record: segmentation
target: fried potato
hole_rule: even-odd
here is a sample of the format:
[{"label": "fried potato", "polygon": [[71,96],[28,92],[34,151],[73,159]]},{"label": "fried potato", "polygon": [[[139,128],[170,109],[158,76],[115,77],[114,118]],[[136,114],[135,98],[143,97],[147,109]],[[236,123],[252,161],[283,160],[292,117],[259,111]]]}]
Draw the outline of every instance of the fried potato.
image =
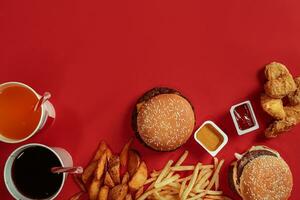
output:
[{"label": "fried potato", "polygon": [[135,194],[135,199],[137,199],[142,195],[144,191],[144,187],[143,186],[139,188]]},{"label": "fried potato", "polygon": [[123,176],[122,180],[122,184],[124,184],[128,183],[130,176],[129,178],[129,174],[127,171]]},{"label": "fried potato", "polygon": [[108,186],[110,188],[114,187],[115,185],[108,171],[107,170],[104,178],[104,185]]},{"label": "fried potato", "polygon": [[112,188],[109,192],[109,198],[107,199],[112,200],[122,200],[126,197],[128,190],[128,186],[125,184],[120,184]]},{"label": "fried potato", "polygon": [[107,144],[103,141],[102,140],[95,155],[93,159],[93,161],[97,160],[101,159],[100,158],[108,147],[107,148]]},{"label": "fried potato", "polygon": [[129,188],[132,190],[138,190],[139,188],[143,186],[146,181],[148,176],[148,172],[147,167],[145,163],[146,162],[142,162],[138,168],[136,172],[133,176],[132,178],[129,182]]},{"label": "fried potato", "polygon": [[132,200],[132,197],[130,193],[129,193],[125,196],[125,200]]},{"label": "fried potato", "polygon": [[73,174],[73,178],[76,184],[80,187],[81,191],[85,191],[84,192],[86,191],[86,187],[81,178],[81,175],[77,174]]},{"label": "fried potato", "polygon": [[125,167],[127,163],[128,157],[128,152],[131,145],[133,141],[133,138],[131,138],[124,146],[120,154],[120,158],[121,166]]},{"label": "fried potato", "polygon": [[96,160],[94,161],[92,161],[84,170],[82,174],[82,180],[84,184],[88,184],[87,183],[93,174],[97,167],[98,161]]},{"label": "fried potato", "polygon": [[171,165],[173,164],[173,160],[169,160],[163,169],[155,182],[155,186],[161,182],[163,178],[165,178],[168,174],[170,171]]},{"label": "fried potato", "polygon": [[128,151],[128,171],[131,178],[135,173],[140,164],[140,158],[139,153],[135,150],[132,149]]},{"label": "fried potato", "polygon": [[197,179],[198,174],[199,170],[199,169],[201,165],[202,164],[198,163],[195,168],[194,173],[193,171],[192,177],[187,187],[184,192],[183,191],[182,198],[183,200],[187,199],[188,196],[191,191],[192,190]]},{"label": "fried potato", "polygon": [[115,155],[112,155],[112,156],[108,162],[108,170],[111,176],[111,177],[115,184],[120,184],[121,180],[120,179],[120,160],[119,156]]},{"label": "fried potato", "polygon": [[69,200],[78,200],[86,193],[82,191],[80,192],[79,192],[73,195]]},{"label": "fried potato", "polygon": [[104,173],[106,162],[107,161],[106,152],[105,153],[104,152],[98,161],[97,165],[97,169],[95,171],[95,175],[96,179],[100,180],[100,179]]},{"label": "fried potato", "polygon": [[100,189],[98,196],[98,200],[107,200],[108,199],[109,187],[107,186],[102,186]]},{"label": "fried potato", "polygon": [[112,153],[111,149],[109,148],[106,149],[107,161],[109,161],[113,154]]},{"label": "fried potato", "polygon": [[101,183],[101,181],[95,177],[94,178],[90,185],[89,189],[88,193],[89,191],[89,199],[92,200],[97,200],[100,187]]}]

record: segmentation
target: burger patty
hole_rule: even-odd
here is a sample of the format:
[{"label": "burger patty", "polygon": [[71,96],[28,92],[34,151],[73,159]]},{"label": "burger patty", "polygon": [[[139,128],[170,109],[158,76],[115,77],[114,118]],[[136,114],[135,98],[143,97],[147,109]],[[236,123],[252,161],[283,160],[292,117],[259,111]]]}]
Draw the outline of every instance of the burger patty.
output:
[{"label": "burger patty", "polygon": [[194,110],[194,108],[190,101],[186,98],[178,91],[177,90],[165,87],[156,87],[152,89],[143,94],[137,101],[133,110],[131,118],[131,126],[136,136],[141,143],[150,148],[156,151],[158,151],[152,148],[143,141],[138,132],[137,118],[138,114],[138,109],[141,105],[149,100],[154,97],[161,94],[176,94],[186,99],[190,104],[193,110]]},{"label": "burger patty", "polygon": [[270,151],[266,150],[252,150],[254,151],[249,151],[244,155],[243,156],[238,162],[237,167],[237,183],[240,183],[240,178],[242,174],[244,167],[250,162],[256,158],[262,156],[273,156],[277,157],[278,156],[274,153]]}]

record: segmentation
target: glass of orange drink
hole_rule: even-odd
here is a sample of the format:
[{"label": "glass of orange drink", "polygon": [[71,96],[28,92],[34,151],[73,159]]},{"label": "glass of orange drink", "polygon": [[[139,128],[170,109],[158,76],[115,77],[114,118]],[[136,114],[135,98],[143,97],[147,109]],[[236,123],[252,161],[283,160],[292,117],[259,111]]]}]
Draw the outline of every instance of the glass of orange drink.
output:
[{"label": "glass of orange drink", "polygon": [[37,108],[36,105],[38,104],[41,97],[36,91],[29,86],[23,83],[17,82],[7,82],[0,85],[0,141],[8,143],[16,143],[24,141],[31,137],[43,128],[48,118],[50,117],[54,119],[55,117],[55,112],[54,108],[51,103],[47,101]]}]

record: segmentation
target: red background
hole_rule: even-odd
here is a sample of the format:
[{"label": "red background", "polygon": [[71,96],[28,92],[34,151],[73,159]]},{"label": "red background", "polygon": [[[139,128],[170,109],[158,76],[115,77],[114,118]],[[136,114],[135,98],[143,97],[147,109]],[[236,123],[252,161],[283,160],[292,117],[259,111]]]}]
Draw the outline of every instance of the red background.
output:
[{"label": "red background", "polygon": [[[210,119],[217,123],[229,136],[229,142],[217,157],[226,159],[226,164],[222,171],[221,185],[226,194],[234,199],[238,199],[228,188],[226,179],[228,165],[232,161],[234,152],[241,152],[253,145],[264,144],[278,150],[290,166],[294,177],[294,188],[291,199],[299,199],[300,177],[300,157],[296,154],[299,148],[300,126],[276,139],[268,140],[263,138],[263,132],[270,118],[262,112],[258,101],[264,79],[262,73],[265,64],[275,60],[286,64],[294,75],[300,75],[300,22],[299,1],[256,0],[246,1],[142,1],[81,1],[75,0],[45,1],[19,1],[1,0],[0,8],[0,82],[13,81],[20,81],[30,85],[40,93],[50,90],[57,113],[55,124],[49,129],[20,144],[10,144],[0,143],[0,171],[2,172],[6,158],[14,149],[26,143],[37,142],[52,146],[59,146],[68,150],[72,155],[75,164],[85,166],[97,147],[100,140],[105,140],[115,152],[119,152],[122,146],[133,134],[130,125],[130,115],[136,99],[145,91],[156,86],[168,86],[178,89],[191,100],[195,107],[198,127],[204,121]],[[207,163],[211,162],[211,157],[191,138],[186,145],[174,152],[168,153],[158,153],[147,149],[135,141],[134,146],[139,150],[151,169],[161,167],[169,159],[175,159],[186,149],[190,150],[189,162],[201,161]],[[229,110],[232,105],[248,99],[251,100],[261,127],[258,131],[238,137],[229,114]],[[79,190],[70,177],[58,199],[66,199]],[[0,183],[1,200],[11,199],[1,178]]]}]

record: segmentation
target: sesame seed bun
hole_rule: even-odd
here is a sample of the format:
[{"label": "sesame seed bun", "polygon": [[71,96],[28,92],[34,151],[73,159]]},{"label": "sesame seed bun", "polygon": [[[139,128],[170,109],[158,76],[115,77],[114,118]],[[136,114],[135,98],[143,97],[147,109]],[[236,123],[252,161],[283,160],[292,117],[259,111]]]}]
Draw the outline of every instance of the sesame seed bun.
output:
[{"label": "sesame seed bun", "polygon": [[195,123],[195,115],[192,106],[189,101],[176,90],[168,88],[154,88],[143,95],[138,101],[133,112],[132,119],[132,126],[139,139],[147,146],[157,151],[171,151],[176,149],[185,143],[189,138],[193,132]]},{"label": "sesame seed bun", "polygon": [[287,200],[290,196],[292,189],[293,185],[293,181],[292,174],[286,162],[280,157],[279,153],[267,147],[261,146],[253,147],[241,156],[238,160],[233,162],[229,170],[229,183],[231,187],[235,192],[241,196],[243,200],[257,200],[261,199],[276,200]]}]

